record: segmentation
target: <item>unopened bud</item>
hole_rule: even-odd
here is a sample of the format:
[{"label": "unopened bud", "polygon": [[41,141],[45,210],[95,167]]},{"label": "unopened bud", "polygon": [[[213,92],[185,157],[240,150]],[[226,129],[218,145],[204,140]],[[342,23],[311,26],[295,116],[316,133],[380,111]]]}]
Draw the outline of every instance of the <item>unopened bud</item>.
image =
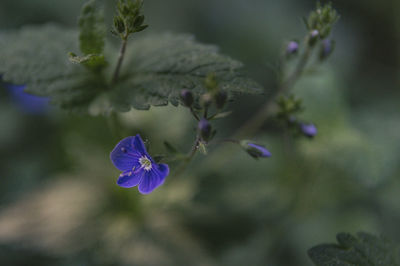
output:
[{"label": "unopened bud", "polygon": [[287,55],[289,55],[296,54],[298,51],[299,45],[298,43],[294,41],[290,41],[287,46],[286,51]]},{"label": "unopened bud", "polygon": [[198,126],[199,132],[202,139],[203,140],[207,142],[210,139],[212,131],[211,125],[207,119],[203,118],[199,121]]},{"label": "unopened bud", "polygon": [[326,39],[321,42],[320,59],[321,60],[323,60],[327,58],[333,52],[334,48],[334,41],[329,39]]},{"label": "unopened bud", "polygon": [[194,101],[193,93],[189,90],[185,89],[180,92],[180,98],[184,106],[185,105],[187,107],[191,107],[193,105]]},{"label": "unopened bud", "polygon": [[309,124],[301,123],[299,124],[301,132],[306,136],[310,138],[313,138],[317,133],[317,129],[315,125],[313,124]]},{"label": "unopened bud", "polygon": [[263,145],[252,143],[252,142],[248,140],[244,140],[240,142],[241,147],[252,157],[257,159],[261,157],[263,158],[272,156],[271,155],[271,154]]},{"label": "unopened bud", "polygon": [[316,43],[319,37],[319,31],[317,30],[312,30],[309,35],[309,45],[312,46]]}]

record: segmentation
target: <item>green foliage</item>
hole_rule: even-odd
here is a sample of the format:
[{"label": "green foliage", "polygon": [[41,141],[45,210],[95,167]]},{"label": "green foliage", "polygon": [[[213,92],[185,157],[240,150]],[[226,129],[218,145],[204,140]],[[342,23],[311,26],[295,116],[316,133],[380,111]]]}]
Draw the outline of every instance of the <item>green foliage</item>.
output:
[{"label": "green foliage", "polygon": [[79,24],[80,32],[79,38],[80,42],[80,51],[86,55],[93,54],[101,54],[103,51],[105,43],[104,41],[105,35],[105,30],[103,14],[96,8],[96,0],[91,0],[85,4],[82,9],[78,24]]},{"label": "green foliage", "polygon": [[118,0],[117,5],[117,10],[118,14],[114,18],[114,28],[112,31],[113,35],[120,36],[121,39],[126,40],[130,34],[142,31],[148,27],[148,25],[144,25],[144,21],[145,17],[141,13],[141,9],[143,5],[143,0]]},{"label": "green foliage", "polygon": [[85,56],[81,57],[71,53],[70,58],[71,62],[75,63],[82,64],[89,69],[95,71],[99,71],[104,68],[107,64],[106,60],[102,54],[104,49],[105,43],[105,28],[103,15],[96,7],[96,0],[91,0],[83,6],[80,17],[78,22],[80,31],[79,37],[80,43],[80,50]]},{"label": "green foliage", "polygon": [[156,106],[167,105],[170,101],[174,106],[179,104],[179,94],[182,89],[192,90],[196,98],[207,91],[205,80],[210,73],[215,73],[220,88],[234,95],[242,93],[258,93],[262,91],[260,85],[248,78],[243,76],[240,71],[242,64],[226,56],[219,54],[217,47],[197,43],[191,35],[159,34],[157,35],[148,35],[137,40],[129,46],[126,55],[125,71],[122,72],[118,84],[112,94],[112,106],[121,111],[127,111],[132,106],[137,109],[147,109],[152,105]]},{"label": "green foliage", "polygon": [[304,22],[308,30],[318,30],[320,38],[324,39],[329,36],[333,25],[336,23],[339,18],[339,16],[335,10],[330,3],[322,6],[320,3],[317,3],[317,7],[316,10],[311,12],[308,18],[304,18]]},{"label": "green foliage", "polygon": [[[122,70],[119,82],[112,86],[105,76],[84,69],[70,62],[66,57],[69,51],[77,50],[78,33],[73,30],[67,30],[54,25],[26,27],[18,31],[0,34],[0,71],[3,75],[3,80],[16,84],[27,84],[27,91],[37,95],[51,97],[52,101],[63,108],[73,111],[88,111],[88,106],[98,98],[104,99],[105,104],[102,111],[116,110],[128,111],[131,106],[140,109],[147,109],[152,105],[165,105],[170,101],[176,106],[179,102],[179,92],[185,88],[190,89],[197,95],[206,91],[204,83],[205,77],[210,73],[215,73],[221,87],[232,94],[261,91],[258,84],[242,75],[239,71],[242,65],[238,62],[227,57],[219,54],[216,47],[197,43],[192,36],[187,35],[165,34],[151,35],[138,39],[129,46],[126,55],[126,63]],[[98,56],[77,57],[72,53],[71,61],[90,65]]]},{"label": "green foliage", "polygon": [[322,244],[312,248],[308,252],[309,255],[313,262],[318,266],[350,265],[365,266],[393,266],[400,265],[400,252],[399,248],[385,238],[373,236],[367,233],[358,233],[356,237],[346,233],[341,233],[337,235],[337,240],[339,244]]},{"label": "green foliage", "polygon": [[67,52],[71,50],[77,50],[76,42],[78,35],[76,31],[59,28],[59,27],[52,24],[43,26],[25,27],[18,31],[5,33],[0,35],[0,60],[2,63],[0,66],[0,71],[3,75],[3,80],[15,84],[27,84],[27,91],[40,96],[51,96],[53,102],[65,108],[71,108],[80,109],[92,99],[95,93],[93,89],[92,76],[84,71],[79,67],[70,63],[66,57]]}]

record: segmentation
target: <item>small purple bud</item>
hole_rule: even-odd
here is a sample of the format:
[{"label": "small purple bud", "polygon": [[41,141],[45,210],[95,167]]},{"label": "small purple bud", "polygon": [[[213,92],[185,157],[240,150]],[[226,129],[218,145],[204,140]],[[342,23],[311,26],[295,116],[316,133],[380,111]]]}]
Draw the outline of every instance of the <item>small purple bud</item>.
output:
[{"label": "small purple bud", "polygon": [[317,129],[315,125],[314,124],[310,124],[300,123],[299,125],[301,130],[304,135],[310,138],[313,138],[317,133]]},{"label": "small purple bud", "polygon": [[191,107],[194,101],[193,93],[189,90],[185,89],[180,92],[180,97],[182,101],[183,104],[187,107]]},{"label": "small purple bud", "polygon": [[286,51],[287,55],[289,55],[296,54],[298,51],[299,45],[298,43],[294,41],[290,41],[287,46]]},{"label": "small purple bud", "polygon": [[316,43],[319,37],[319,31],[317,30],[312,30],[309,35],[309,45],[312,46]]},{"label": "small purple bud", "polygon": [[333,51],[334,47],[334,43],[333,41],[329,39],[326,39],[321,42],[320,59],[322,60],[327,58]]},{"label": "small purple bud", "polygon": [[248,140],[244,140],[240,142],[240,144],[245,151],[251,156],[256,159],[261,158],[271,157],[271,153],[262,145],[258,144],[256,144]]},{"label": "small purple bud", "polygon": [[312,30],[310,33],[310,37],[313,38],[314,38],[318,37],[319,33],[319,31],[317,30]]},{"label": "small purple bud", "polygon": [[207,142],[209,139],[211,135],[211,125],[207,119],[203,118],[199,121],[198,126],[198,127],[200,134],[200,135],[203,140]]}]

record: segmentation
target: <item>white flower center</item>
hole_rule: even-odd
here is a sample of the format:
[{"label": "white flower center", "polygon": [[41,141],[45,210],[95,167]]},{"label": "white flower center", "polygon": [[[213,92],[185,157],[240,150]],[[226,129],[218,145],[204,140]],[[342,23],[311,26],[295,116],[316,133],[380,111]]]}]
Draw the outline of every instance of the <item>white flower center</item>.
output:
[{"label": "white flower center", "polygon": [[139,160],[139,164],[140,162],[142,169],[143,167],[146,171],[150,171],[152,169],[152,165],[150,160],[145,156],[141,157]]}]

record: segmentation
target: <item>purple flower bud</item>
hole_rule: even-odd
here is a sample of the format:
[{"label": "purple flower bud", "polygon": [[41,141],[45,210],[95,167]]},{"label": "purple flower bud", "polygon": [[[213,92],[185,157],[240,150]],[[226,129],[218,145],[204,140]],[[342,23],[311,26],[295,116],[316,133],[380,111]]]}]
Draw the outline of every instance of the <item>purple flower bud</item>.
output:
[{"label": "purple flower bud", "polygon": [[199,121],[198,126],[198,127],[200,134],[201,138],[205,141],[208,141],[211,135],[211,125],[207,119],[203,118]]},{"label": "purple flower bud", "polygon": [[299,46],[297,42],[293,41],[290,41],[287,46],[286,51],[287,55],[289,55],[297,53],[298,51]]},{"label": "purple flower bud", "polygon": [[191,107],[194,101],[193,93],[189,90],[185,90],[187,89],[180,91],[180,97],[182,101],[183,104],[187,107]]},{"label": "purple flower bud", "polygon": [[317,133],[317,129],[314,124],[311,123],[311,124],[300,123],[299,125],[301,130],[304,135],[310,138],[314,137]]},{"label": "purple flower bud", "polygon": [[256,144],[248,140],[244,140],[240,142],[240,144],[245,151],[251,156],[256,159],[261,158],[271,157],[271,153],[262,145],[258,144]]},{"label": "purple flower bud", "polygon": [[312,30],[309,35],[309,45],[312,46],[316,43],[319,37],[319,31],[317,30]]},{"label": "purple flower bud", "polygon": [[329,39],[326,39],[321,42],[320,59],[322,60],[328,57],[333,51],[334,47],[334,43],[333,41]]},{"label": "purple flower bud", "polygon": [[314,38],[318,37],[319,33],[319,31],[317,30],[312,30],[310,33],[310,37],[313,38]]}]

